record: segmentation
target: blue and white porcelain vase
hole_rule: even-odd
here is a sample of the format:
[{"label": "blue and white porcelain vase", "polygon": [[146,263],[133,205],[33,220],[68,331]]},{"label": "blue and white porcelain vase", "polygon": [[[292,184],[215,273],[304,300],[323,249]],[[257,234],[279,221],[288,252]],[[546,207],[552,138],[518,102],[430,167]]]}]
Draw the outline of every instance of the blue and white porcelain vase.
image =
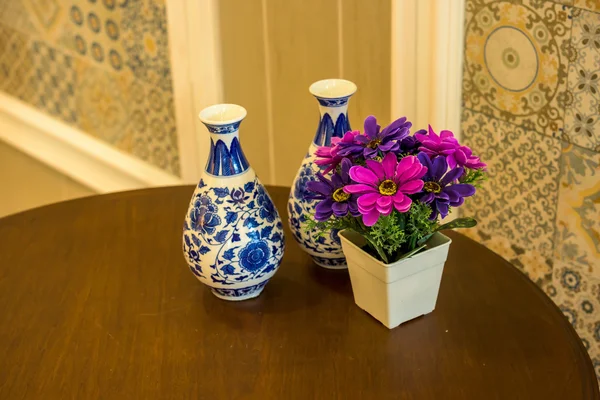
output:
[{"label": "blue and white porcelain vase", "polygon": [[284,251],[284,234],[281,219],[269,195],[248,163],[240,145],[238,133],[240,123],[246,115],[246,110],[241,106],[230,104],[220,104],[206,108],[200,112],[200,119],[210,133],[210,152],[208,161],[193,195],[185,218],[183,236],[183,252],[190,269],[200,281],[210,287],[214,295],[225,300],[244,300],[258,296],[279,267]]},{"label": "blue and white porcelain vase", "polygon": [[307,182],[317,180],[316,173],[323,170],[315,162],[314,152],[320,146],[329,146],[333,137],[342,137],[346,132],[351,130],[348,118],[348,100],[355,93],[357,88],[355,84],[349,81],[340,79],[330,79],[314,82],[309,89],[310,93],[314,95],[319,102],[320,120],[313,140],[296,176],[291,189],[288,204],[289,224],[294,237],[304,251],[308,253],[319,266],[332,269],[343,269],[347,267],[337,230],[332,230],[326,235],[317,236],[318,230],[307,231],[306,227],[308,221],[314,214],[317,201],[310,199],[306,187]]}]

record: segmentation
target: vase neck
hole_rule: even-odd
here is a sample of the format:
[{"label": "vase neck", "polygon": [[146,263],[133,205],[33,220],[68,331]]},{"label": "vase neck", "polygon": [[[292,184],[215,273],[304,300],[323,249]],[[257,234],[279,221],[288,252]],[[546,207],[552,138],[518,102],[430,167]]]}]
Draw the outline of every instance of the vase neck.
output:
[{"label": "vase neck", "polygon": [[239,126],[241,121],[226,125],[213,125],[205,124],[210,133],[210,150],[208,160],[205,169],[206,172],[215,176],[233,176],[241,174],[249,169],[249,165],[239,141]]},{"label": "vase neck", "polygon": [[332,137],[341,138],[346,132],[351,130],[348,115],[348,103],[349,97],[345,97],[332,99],[327,99],[316,97],[319,103],[320,117],[319,123],[312,143],[318,146],[330,146]]}]

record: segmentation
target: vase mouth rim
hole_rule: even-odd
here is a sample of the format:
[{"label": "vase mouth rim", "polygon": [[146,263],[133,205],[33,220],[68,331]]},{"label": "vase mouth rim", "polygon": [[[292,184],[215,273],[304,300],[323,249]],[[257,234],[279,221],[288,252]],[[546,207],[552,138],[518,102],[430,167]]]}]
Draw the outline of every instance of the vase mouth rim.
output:
[{"label": "vase mouth rim", "polygon": [[198,116],[201,122],[207,125],[216,126],[227,125],[241,121],[246,117],[247,113],[245,108],[236,104],[216,104],[202,109]]},{"label": "vase mouth rim", "polygon": [[325,99],[336,99],[349,97],[355,93],[357,89],[356,84],[350,81],[342,79],[324,79],[312,83],[309,88],[309,92],[315,97]]}]

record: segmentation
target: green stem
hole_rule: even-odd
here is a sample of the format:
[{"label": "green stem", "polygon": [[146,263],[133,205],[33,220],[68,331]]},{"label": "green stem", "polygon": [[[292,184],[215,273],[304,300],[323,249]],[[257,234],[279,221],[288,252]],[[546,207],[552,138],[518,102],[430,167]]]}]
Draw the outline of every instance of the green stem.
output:
[{"label": "green stem", "polygon": [[356,219],[360,227],[360,229],[359,233],[366,239],[369,244],[379,255],[382,261],[387,264],[389,263],[388,258],[383,248],[377,245],[370,237],[368,233],[368,229],[360,219]]}]

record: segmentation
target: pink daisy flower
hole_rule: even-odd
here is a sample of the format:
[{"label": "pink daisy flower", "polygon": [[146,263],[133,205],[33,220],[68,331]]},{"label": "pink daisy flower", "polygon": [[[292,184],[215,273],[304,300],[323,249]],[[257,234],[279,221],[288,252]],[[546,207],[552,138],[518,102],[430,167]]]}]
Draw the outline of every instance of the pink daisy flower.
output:
[{"label": "pink daisy flower", "polygon": [[394,209],[403,213],[410,209],[412,201],[407,195],[420,192],[423,188],[424,183],[420,178],[426,174],[427,170],[415,156],[406,156],[399,163],[395,154],[388,153],[381,162],[367,159],[365,167],[357,166],[350,168],[350,176],[357,184],[345,185],[344,192],[351,194],[361,194],[357,201],[359,211],[362,215],[363,223],[367,226],[373,226],[381,215],[388,216]]}]

